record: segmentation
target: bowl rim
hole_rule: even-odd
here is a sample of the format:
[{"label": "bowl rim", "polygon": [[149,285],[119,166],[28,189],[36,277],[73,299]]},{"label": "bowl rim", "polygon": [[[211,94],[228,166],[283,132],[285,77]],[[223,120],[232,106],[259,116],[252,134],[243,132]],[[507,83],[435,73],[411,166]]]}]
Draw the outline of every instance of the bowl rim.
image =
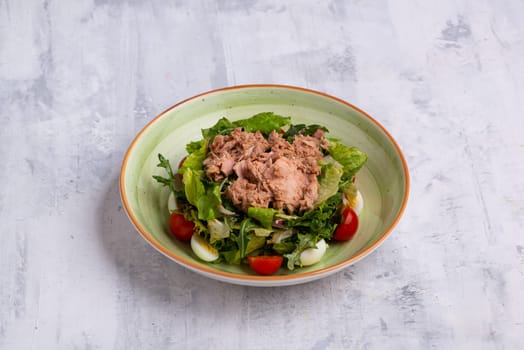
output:
[{"label": "bowl rim", "polygon": [[[282,283],[282,284],[312,280],[320,277],[329,275],[355,263],[372,252],[387,239],[404,213],[410,193],[410,177],[406,160],[398,144],[391,134],[373,117],[358,107],[342,99],[326,93],[298,86],[277,84],[248,84],[224,87],[207,91],[185,99],[164,110],[147,123],[135,137],[126,151],[120,170],[119,185],[121,199],[126,213],[133,225],[143,238],[157,250],[172,260],[189,269],[209,277],[215,276],[220,279],[235,283],[259,285],[265,282]],[[391,224],[377,241],[351,258],[331,266],[308,272],[286,275],[275,275],[267,276],[238,274],[219,270],[200,264],[188,259],[178,256],[160,244],[141,224],[131,209],[128,196],[125,191],[126,170],[129,159],[138,141],[149,128],[168,113],[184,104],[207,95],[235,90],[252,89],[261,89],[259,88],[292,90],[304,93],[313,94],[336,101],[356,111],[368,119],[380,129],[393,145],[401,161],[405,177],[405,186],[404,197],[399,211]]]}]

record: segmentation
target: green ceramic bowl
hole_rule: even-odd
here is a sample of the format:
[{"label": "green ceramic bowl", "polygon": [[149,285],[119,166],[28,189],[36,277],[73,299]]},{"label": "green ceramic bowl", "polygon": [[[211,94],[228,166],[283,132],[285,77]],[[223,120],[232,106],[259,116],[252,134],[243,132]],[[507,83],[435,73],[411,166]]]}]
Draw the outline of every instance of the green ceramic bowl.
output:
[{"label": "green ceramic bowl", "polygon": [[[275,85],[250,85],[225,88],[204,93],[181,102],[158,115],[137,135],[126,153],[121,170],[120,183],[122,202],[130,219],[142,237],[159,251],[180,265],[211,278],[231,283],[256,286],[280,286],[307,282],[333,274],[363,258],[380,245],[391,232],[401,216],[407,201],[409,189],[408,168],[399,147],[389,133],[373,118],[361,110],[338,98],[303,88]],[[170,235],[168,228],[167,188],[160,186],[151,175],[164,175],[157,165],[157,154],[162,153],[176,165],[184,156],[187,143],[201,138],[201,129],[212,126],[223,115],[232,120],[242,119],[264,111],[268,111],[292,117],[293,123],[322,124],[330,130],[329,136],[340,139],[345,145],[358,147],[369,156],[365,167],[357,174],[357,185],[364,198],[364,208],[359,219],[359,229],[352,240],[342,243],[332,243],[321,261],[314,265],[290,271],[284,268],[272,276],[258,276],[246,266],[206,263],[196,257],[188,244],[178,241]]]}]

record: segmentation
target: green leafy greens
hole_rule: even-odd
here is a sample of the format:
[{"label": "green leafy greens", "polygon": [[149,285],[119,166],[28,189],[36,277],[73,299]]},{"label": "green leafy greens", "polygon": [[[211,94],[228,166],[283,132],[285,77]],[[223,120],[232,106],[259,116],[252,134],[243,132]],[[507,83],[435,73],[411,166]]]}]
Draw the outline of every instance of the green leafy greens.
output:
[{"label": "green leafy greens", "polygon": [[329,152],[332,158],[338,162],[343,166],[343,175],[342,180],[345,181],[350,180],[362,167],[366,163],[367,159],[367,155],[355,147],[348,147],[344,145],[337,140],[332,139],[329,143]]},{"label": "green leafy greens", "polygon": [[222,135],[230,134],[234,129],[239,127],[244,129],[247,132],[254,132],[259,131],[266,136],[270,134],[273,131],[278,131],[283,127],[291,124],[291,118],[277,115],[271,112],[264,112],[255,115],[250,118],[232,122],[225,118],[221,118],[213,127],[201,130],[204,138],[211,139],[217,135],[221,134]]},{"label": "green leafy greens", "polygon": [[300,254],[305,250],[309,248],[315,248],[317,241],[315,235],[311,234],[302,234],[298,233],[297,236],[298,240],[293,251],[288,254],[283,255],[287,258],[287,266],[289,270],[293,270],[295,266],[302,266],[302,262],[300,260]]}]

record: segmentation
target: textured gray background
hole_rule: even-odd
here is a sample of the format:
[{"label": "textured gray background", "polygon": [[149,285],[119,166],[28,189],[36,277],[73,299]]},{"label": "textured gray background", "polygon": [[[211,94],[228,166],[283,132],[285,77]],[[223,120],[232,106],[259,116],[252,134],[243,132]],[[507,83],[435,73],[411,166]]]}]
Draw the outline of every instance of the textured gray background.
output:
[{"label": "textured gray background", "polygon": [[[0,349],[263,349],[288,347],[294,349],[524,349],[524,235],[524,3],[520,1],[238,1],[110,1],[2,0],[0,8]],[[209,280],[179,267],[150,248],[133,229],[122,210],[117,185],[122,156],[135,134],[157,113],[185,98],[210,89],[246,83],[281,83],[308,87],[341,97],[371,113],[393,134],[406,154],[412,177],[412,190],[408,209],[393,235],[371,256],[331,277],[300,286],[264,289],[235,286]]]}]

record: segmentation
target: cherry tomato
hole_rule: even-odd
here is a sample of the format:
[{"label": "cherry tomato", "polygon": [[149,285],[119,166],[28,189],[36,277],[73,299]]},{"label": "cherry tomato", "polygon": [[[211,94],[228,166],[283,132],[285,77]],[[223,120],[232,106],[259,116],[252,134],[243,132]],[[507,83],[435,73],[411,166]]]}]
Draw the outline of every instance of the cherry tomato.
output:
[{"label": "cherry tomato", "polygon": [[275,273],[281,267],[283,260],[283,256],[277,256],[248,256],[248,262],[250,267],[257,273],[261,275],[270,275]]},{"label": "cherry tomato", "polygon": [[175,212],[171,214],[169,222],[169,226],[172,233],[176,238],[182,241],[189,241],[193,235],[195,224],[191,221],[185,219],[184,215]]},{"label": "cherry tomato", "polygon": [[356,232],[358,228],[358,217],[354,210],[347,206],[344,210],[342,215],[343,219],[341,223],[337,227],[333,235],[333,239],[339,241],[344,241],[348,240],[352,238]]}]

